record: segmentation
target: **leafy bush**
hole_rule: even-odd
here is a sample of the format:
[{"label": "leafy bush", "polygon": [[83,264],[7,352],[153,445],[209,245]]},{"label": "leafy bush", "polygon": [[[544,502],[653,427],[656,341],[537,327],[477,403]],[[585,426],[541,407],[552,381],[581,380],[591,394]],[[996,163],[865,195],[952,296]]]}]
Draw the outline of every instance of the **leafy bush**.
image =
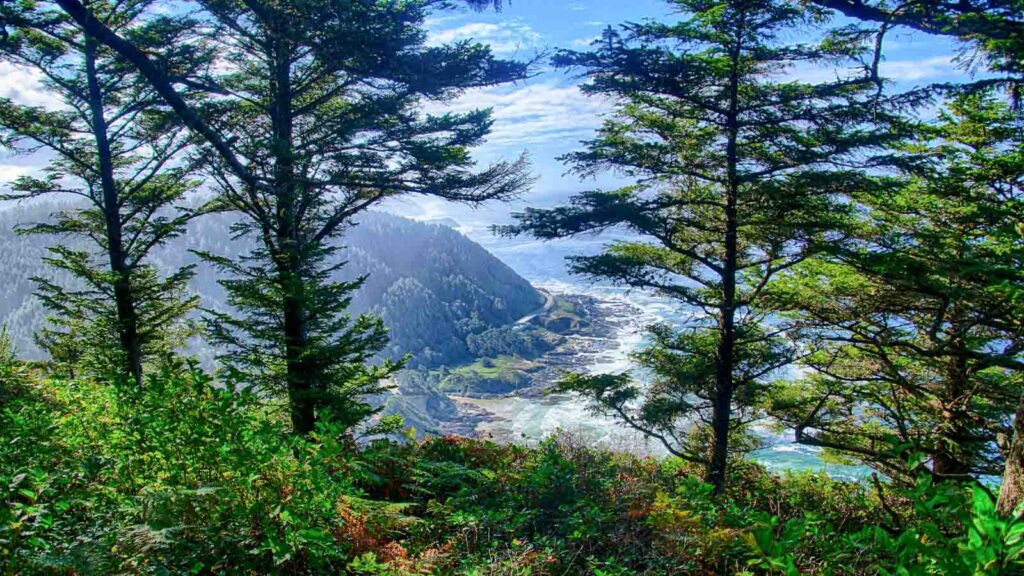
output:
[{"label": "leafy bush", "polygon": [[318,429],[309,443],[288,433],[287,424],[266,416],[266,403],[250,394],[214,388],[201,372],[185,371],[150,378],[142,395],[86,381],[29,384],[23,396],[0,409],[0,484],[6,508],[0,550],[9,572],[68,571],[86,574],[127,571],[168,573],[227,572],[269,567],[281,572],[341,571],[354,547],[352,519],[364,515],[359,492],[352,484],[347,457],[353,450],[328,421]]},{"label": "leafy bush", "polygon": [[699,478],[701,470],[677,460],[641,458],[589,449],[571,436],[558,435],[531,449],[449,436],[418,442],[377,441],[360,447],[327,417],[308,441],[294,436],[263,398],[212,386],[208,377],[195,369],[168,370],[149,378],[144,393],[88,381],[42,380],[14,363],[6,374],[18,375],[19,385],[5,387],[0,419],[0,571],[4,574],[210,574],[515,575],[739,574],[1011,574],[1022,569],[1024,522],[998,517],[986,492],[952,484],[934,484],[926,477],[910,488],[840,482],[819,474],[771,475],[752,463],[735,467],[732,492],[719,500]]},{"label": "leafy bush", "polygon": [[900,529],[883,524],[871,525],[855,531],[842,531],[815,518],[794,518],[782,524],[775,518],[750,530],[748,541],[755,554],[748,565],[788,576],[801,574],[799,552],[808,540],[828,540],[828,545],[819,547],[814,558],[804,558],[802,563],[815,566],[815,572],[825,574],[886,574],[968,576],[1015,574],[1024,573],[1024,520],[1017,518],[1001,518],[996,514],[994,498],[985,490],[977,486],[969,496],[963,490],[952,485],[932,486],[928,476],[923,476],[917,486],[905,496],[912,498],[914,515],[902,519]]}]

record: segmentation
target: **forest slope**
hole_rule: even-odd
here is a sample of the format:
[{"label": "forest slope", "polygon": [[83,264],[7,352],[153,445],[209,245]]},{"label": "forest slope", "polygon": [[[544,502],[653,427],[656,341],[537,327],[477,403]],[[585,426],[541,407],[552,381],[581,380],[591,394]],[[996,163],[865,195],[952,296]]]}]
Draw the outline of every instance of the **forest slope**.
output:
[{"label": "forest slope", "polygon": [[[367,274],[366,283],[354,298],[351,309],[355,313],[371,312],[382,317],[391,334],[386,354],[394,359],[411,352],[413,367],[429,367],[466,361],[473,358],[465,338],[491,328],[506,325],[535,310],[544,299],[529,283],[479,245],[449,227],[422,223],[384,213],[365,213],[346,235],[341,257],[347,263],[338,275],[347,280]],[[30,278],[39,274],[63,282],[68,280],[40,265],[47,246],[57,242],[74,245],[73,240],[18,236],[13,229],[18,224],[44,221],[60,204],[17,205],[0,212],[0,261],[7,281],[0,285],[0,324],[6,321],[20,355],[32,358],[42,355],[31,335],[44,324],[46,312],[32,295],[34,286]],[[159,270],[170,270],[199,260],[190,250],[201,250],[232,257],[252,247],[250,242],[231,239],[230,227],[234,216],[215,213],[193,222],[186,235],[156,254],[153,263]],[[189,288],[200,295],[202,307],[224,309],[225,297],[214,270],[201,264]],[[199,350],[208,357],[210,350]]]}]

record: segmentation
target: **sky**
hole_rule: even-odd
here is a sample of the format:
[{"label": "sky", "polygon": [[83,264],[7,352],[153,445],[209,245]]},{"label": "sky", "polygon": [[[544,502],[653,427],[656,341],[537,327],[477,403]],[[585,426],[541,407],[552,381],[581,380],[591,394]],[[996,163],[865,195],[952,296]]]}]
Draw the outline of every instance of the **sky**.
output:
[{"label": "sky", "polygon": [[[480,162],[514,158],[524,151],[529,154],[536,183],[518,202],[493,204],[473,209],[433,199],[411,198],[387,203],[386,210],[423,220],[450,218],[460,223],[460,229],[478,238],[490,224],[508,222],[510,213],[525,206],[552,206],[565,201],[574,192],[611,184],[610,178],[582,182],[575,176],[565,175],[566,167],[556,158],[581,147],[580,142],[591,136],[609,110],[609,101],[583,95],[577,87],[579,79],[568,73],[541,65],[535,77],[518,84],[473,91],[456,102],[452,108],[492,107],[495,123],[487,143],[475,151]],[[663,0],[514,0],[501,11],[484,13],[462,10],[437,14],[427,21],[431,43],[470,39],[488,44],[501,57],[527,60],[539,52],[563,48],[583,50],[607,27],[649,18],[662,19],[673,17],[669,4]],[[955,40],[897,28],[887,35],[881,73],[894,82],[892,89],[901,90],[932,83],[962,79],[966,76],[954,61],[959,48]],[[804,80],[822,79],[822,73],[832,77],[833,70],[793,70]],[[813,30],[793,38],[796,42],[814,36]],[[840,18],[837,23],[850,22]]]},{"label": "sky", "polygon": [[[471,91],[448,107],[454,111],[485,107],[492,108],[495,124],[486,144],[475,150],[475,157],[483,164],[528,153],[536,183],[517,203],[497,203],[474,209],[420,196],[387,202],[382,209],[421,220],[449,218],[459,221],[461,229],[478,237],[490,224],[508,221],[510,213],[525,206],[552,206],[567,199],[573,192],[610,184],[608,178],[587,182],[565,174],[566,169],[556,158],[581,147],[579,142],[590,137],[609,109],[609,103],[601,98],[584,96],[577,87],[578,79],[563,71],[552,70],[541,63],[534,77],[521,83]],[[488,44],[499,57],[527,60],[542,52],[563,48],[582,50],[607,27],[630,21],[670,17],[670,5],[663,0],[513,0],[500,11],[477,12],[466,9],[434,13],[427,21],[429,43],[441,43],[469,39]],[[955,41],[898,28],[887,36],[882,73],[894,81],[894,90],[965,77],[953,61],[958,49]],[[50,106],[56,104],[34,74],[0,61],[0,95],[22,103]],[[13,157],[0,150],[0,184],[37,169],[46,159],[37,157]],[[809,80],[834,72],[819,70],[793,70],[794,74]]]}]

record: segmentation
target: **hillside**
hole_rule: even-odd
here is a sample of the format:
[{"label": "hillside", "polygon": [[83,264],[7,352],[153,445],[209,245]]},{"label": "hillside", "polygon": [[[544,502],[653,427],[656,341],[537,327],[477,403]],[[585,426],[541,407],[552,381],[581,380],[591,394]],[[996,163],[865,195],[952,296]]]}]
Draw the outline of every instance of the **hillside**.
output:
[{"label": "hillside", "polygon": [[[426,224],[384,213],[365,213],[346,235],[341,257],[347,264],[340,274],[345,280],[368,274],[367,282],[355,297],[351,310],[356,313],[370,312],[380,315],[390,330],[389,357],[399,357],[407,352],[413,355],[412,367],[429,367],[466,361],[474,358],[466,344],[467,336],[516,321],[542,304],[544,299],[529,283],[479,245],[446,226]],[[31,336],[45,322],[45,312],[33,295],[31,276],[55,274],[39,262],[55,239],[17,236],[14,231],[15,224],[44,221],[60,205],[52,204],[16,205],[0,212],[0,264],[5,272],[5,282],[0,285],[0,324],[6,321],[17,349],[24,357],[39,357],[41,353]],[[152,262],[163,271],[198,260],[189,250],[204,250],[223,255],[235,255],[249,248],[246,241],[232,241],[229,230],[233,215],[209,215],[193,223],[184,239],[158,252]],[[202,307],[223,308],[225,298],[213,269],[201,264],[190,287],[201,296]],[[206,358],[210,350],[198,350]]]}]

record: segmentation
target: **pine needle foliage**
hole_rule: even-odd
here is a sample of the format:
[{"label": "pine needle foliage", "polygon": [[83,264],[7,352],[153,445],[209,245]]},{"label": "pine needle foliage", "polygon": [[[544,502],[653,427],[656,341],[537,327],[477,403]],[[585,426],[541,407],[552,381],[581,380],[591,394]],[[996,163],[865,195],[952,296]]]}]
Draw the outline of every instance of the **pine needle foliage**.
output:
[{"label": "pine needle foliage", "polygon": [[444,105],[469,89],[505,83],[526,77],[527,64],[496,59],[485,45],[463,41],[441,46],[427,45],[423,19],[434,10],[454,6],[440,1],[380,2],[375,0],[247,3],[216,0],[197,3],[210,18],[208,41],[217,48],[224,73],[200,80],[217,96],[205,116],[231,149],[225,154],[211,154],[205,169],[219,186],[223,205],[246,216],[235,232],[259,238],[260,248],[233,262],[210,253],[204,255],[225,272],[232,313],[210,313],[210,334],[228,350],[222,358],[248,381],[287,397],[294,429],[301,434],[312,430],[319,411],[329,408],[352,425],[373,411],[362,398],[385,390],[384,380],[400,368],[400,362],[368,363],[387,343],[380,320],[366,316],[352,318],[344,312],[361,282],[337,282],[333,274],[344,264],[337,259],[338,242],[360,212],[384,200],[407,194],[421,194],[471,204],[514,197],[529,184],[525,157],[477,168],[470,150],[481,143],[491,128],[490,111],[443,112]]},{"label": "pine needle foliage", "polygon": [[[627,239],[610,244],[598,255],[571,258],[574,272],[634,288],[653,289],[697,312],[695,322],[677,335],[664,326],[653,330],[653,348],[637,356],[638,365],[653,372],[653,385],[645,388],[630,376],[571,376],[561,387],[589,395],[633,426],[662,441],[672,453],[707,466],[707,478],[721,490],[729,457],[745,427],[759,416],[758,403],[774,375],[799,353],[762,307],[765,287],[773,277],[828,244],[845,219],[848,207],[841,199],[870,180],[860,168],[880,162],[873,157],[888,138],[879,126],[899,124],[893,112],[909,102],[883,97],[867,33],[840,27],[807,44],[788,41],[795,31],[828,25],[827,12],[794,3],[765,0],[669,1],[679,20],[637,22],[606,31],[589,52],[561,52],[554,63],[583,74],[585,93],[612,98],[617,108],[585,148],[563,159],[582,178],[607,171],[632,182],[618,189],[581,192],[562,208],[524,210],[504,233],[526,233],[549,239],[609,229],[623,231]],[[807,82],[788,77],[796,66],[847,67],[833,81]]]},{"label": "pine needle foliage", "polygon": [[[69,208],[53,215],[51,221],[22,227],[21,233],[86,238],[89,249],[76,249],[57,243],[45,262],[73,278],[73,285],[61,285],[41,276],[36,278],[43,303],[53,314],[54,325],[40,337],[42,343],[61,349],[61,342],[75,341],[74,348],[93,351],[93,369],[121,374],[125,381],[142,386],[143,365],[152,358],[165,356],[181,341],[183,320],[196,301],[185,294],[185,283],[192,273],[190,266],[163,274],[151,267],[147,259],[153,250],[183,233],[186,223],[203,210],[183,206],[185,197],[196,185],[183,154],[191,139],[156,94],[121,57],[81,32],[73,22],[54,10],[30,5],[4,6],[5,32],[0,47],[4,60],[38,71],[55,102],[49,107],[23,105],[8,99],[0,100],[0,144],[18,153],[48,152],[54,158],[40,175],[23,175],[11,184],[3,200],[28,200],[56,193],[76,200]],[[94,3],[95,17],[139,43],[172,75],[201,66],[207,57],[199,45],[189,41],[193,22],[185,18],[145,16],[153,3],[146,1]]]},{"label": "pine needle foliage", "polygon": [[915,476],[906,466],[905,453],[916,453],[939,477],[964,479],[1000,473],[1022,382],[1020,355],[1024,342],[1021,308],[1014,298],[1024,284],[1021,268],[1024,250],[1020,236],[1024,175],[1019,139],[1024,132],[1021,115],[992,93],[974,92],[949,103],[938,119],[899,147],[905,155],[901,177],[890,189],[855,195],[859,216],[847,239],[780,276],[772,291],[781,308],[793,311],[792,321],[813,353],[803,360],[812,375],[780,393],[775,402],[776,414],[796,429],[796,441],[834,449],[877,467],[896,479]]}]

